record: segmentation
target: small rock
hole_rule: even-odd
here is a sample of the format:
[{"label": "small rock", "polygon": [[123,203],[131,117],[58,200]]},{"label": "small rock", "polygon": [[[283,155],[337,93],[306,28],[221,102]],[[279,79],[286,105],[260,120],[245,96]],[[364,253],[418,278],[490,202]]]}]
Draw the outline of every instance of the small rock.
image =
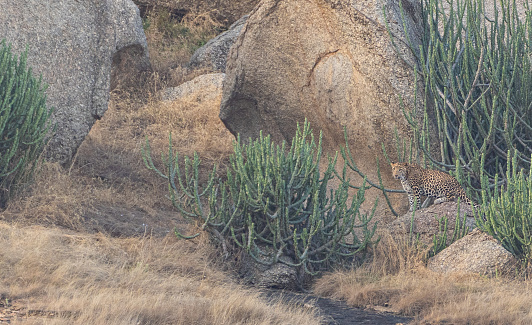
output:
[{"label": "small rock", "polygon": [[[302,269],[300,268],[290,266],[282,262],[283,261],[294,265],[293,259],[287,256],[281,256],[278,262],[271,265],[267,265],[257,262],[253,257],[242,251],[242,257],[239,268],[239,272],[243,279],[248,283],[258,287],[294,290],[299,288],[304,285],[304,283],[310,279],[306,274],[300,275]],[[264,254],[260,254],[260,258],[265,261],[271,260],[275,254],[269,246],[260,245],[260,249]]]},{"label": "small rock", "polygon": [[[395,237],[398,236],[410,235],[410,230],[415,237],[419,236],[420,242],[430,245],[432,243],[434,235],[440,233],[440,225],[438,219],[442,220],[443,216],[447,218],[447,244],[450,244],[454,233],[456,222],[456,218],[458,214],[458,207],[456,202],[443,202],[445,203],[431,205],[427,208],[417,210],[412,220],[412,212],[409,212],[393,221],[389,226],[390,233]],[[475,226],[475,219],[471,207],[464,203],[460,205],[460,218],[461,222],[465,219],[465,225],[470,232]]]},{"label": "small rock", "polygon": [[491,236],[477,229],[470,233],[454,243],[429,260],[428,267],[431,271],[442,273],[458,272],[463,273],[473,273],[491,276],[509,274],[513,272],[518,262],[516,258]]},{"label": "small rock", "polygon": [[245,15],[230,26],[228,30],[210,40],[203,46],[194,52],[188,64],[188,67],[193,68],[200,68],[202,67],[211,69],[213,71],[225,72],[227,57],[231,47],[239,35],[249,15]]},{"label": "small rock", "polygon": [[193,96],[195,100],[199,102],[207,100],[212,100],[221,95],[223,82],[225,75],[224,73],[213,73],[201,75],[192,80],[175,87],[165,89],[162,93],[162,99],[165,101],[173,101],[179,98]]}]

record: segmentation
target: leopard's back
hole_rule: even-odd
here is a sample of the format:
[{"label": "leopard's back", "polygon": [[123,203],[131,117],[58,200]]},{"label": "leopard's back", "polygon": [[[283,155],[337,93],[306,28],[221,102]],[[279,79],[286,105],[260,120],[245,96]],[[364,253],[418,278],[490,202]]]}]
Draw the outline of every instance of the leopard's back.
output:
[{"label": "leopard's back", "polygon": [[437,199],[434,203],[440,203],[453,200],[460,198],[462,202],[472,204],[472,201],[467,197],[465,192],[457,180],[450,175],[444,172],[436,170],[425,169],[416,164],[404,163],[391,163],[393,175],[396,179],[400,179],[404,189],[409,195],[410,207],[413,208],[413,203],[414,196],[420,205],[420,196],[424,196],[433,197]]},{"label": "leopard's back", "polygon": [[412,173],[414,176],[408,179],[411,187],[416,187],[423,192],[421,195],[435,197],[445,197],[452,199],[460,197],[463,200],[468,199],[465,192],[457,180],[452,176],[442,171],[434,170],[424,169],[416,165],[415,172]]}]

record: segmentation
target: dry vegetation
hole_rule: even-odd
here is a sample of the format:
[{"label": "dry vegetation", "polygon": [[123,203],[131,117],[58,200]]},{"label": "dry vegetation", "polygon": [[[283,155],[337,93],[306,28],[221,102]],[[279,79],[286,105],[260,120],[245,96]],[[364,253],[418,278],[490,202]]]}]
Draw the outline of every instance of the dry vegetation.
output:
[{"label": "dry vegetation", "polygon": [[167,9],[177,15],[188,12],[196,12],[207,13],[218,21],[228,26],[235,21],[244,15],[249,13],[260,0],[196,0],[192,1],[188,0],[134,0],[141,10],[141,11],[150,10],[161,8]]},{"label": "dry vegetation", "polygon": [[4,305],[13,304],[27,311],[19,316],[18,321],[30,324],[255,324],[318,324],[316,318],[308,311],[297,310],[280,303],[269,305],[255,292],[235,285],[227,275],[217,270],[216,258],[210,245],[204,241],[188,242],[179,241],[171,236],[165,239],[145,237],[116,239],[105,235],[80,233],[36,226],[20,228],[2,223],[0,227],[0,266],[2,270],[0,293]]},{"label": "dry vegetation", "polygon": [[[187,227],[165,198],[167,185],[144,167],[139,150],[146,135],[149,139],[154,153],[164,152],[168,145],[168,135],[171,130],[175,147],[183,154],[199,153],[209,170],[213,163],[223,165],[231,151],[233,138],[218,119],[220,97],[199,103],[190,97],[176,102],[163,102],[158,99],[158,90],[189,80],[197,74],[188,72],[182,66],[192,54],[192,50],[224,27],[207,15],[188,15],[178,24],[166,11],[152,11],[145,22],[153,70],[138,80],[116,80],[110,106],[103,119],[96,123],[70,166],[63,167],[46,162],[29,193],[13,201],[0,217],[0,312],[6,313],[11,323],[39,324],[318,324],[323,320],[313,311],[294,307],[285,302],[267,303],[256,291],[237,285],[229,270],[225,269],[214,249],[204,237],[193,241],[179,241],[169,232],[175,227]],[[389,311],[415,316],[418,324],[532,324],[532,297],[528,281],[486,278],[475,276],[442,276],[429,271],[424,267],[425,252],[384,235],[370,263],[354,271],[338,271],[321,277],[313,287],[317,294],[343,300],[354,306],[377,308],[385,306]]]},{"label": "dry vegetation", "polygon": [[399,241],[384,233],[380,245],[376,248],[374,259],[366,265],[356,270],[335,272],[324,276],[315,283],[314,290],[316,294],[342,300],[353,306],[373,308],[415,317],[413,324],[532,324],[532,294],[530,290],[531,283],[522,279],[492,278],[469,274],[442,275],[432,272],[425,267],[426,251],[404,241]]},{"label": "dry vegetation", "polygon": [[[155,153],[165,152],[168,147],[168,135],[171,130],[175,148],[185,154],[199,153],[209,169],[214,163],[222,165],[232,150],[232,137],[218,118],[219,97],[199,103],[190,97],[174,102],[163,102],[158,99],[158,91],[169,84],[176,85],[195,76],[181,67],[191,54],[191,49],[176,51],[185,40],[195,44],[197,39],[214,36],[218,25],[212,19],[186,17],[180,25],[174,21],[166,21],[167,26],[151,26],[146,29],[154,70],[137,80],[115,80],[110,106],[103,119],[95,124],[69,167],[46,162],[28,193],[12,201],[0,218],[0,322],[32,324],[319,324],[321,319],[315,311],[293,306],[285,301],[269,302],[260,296],[259,292],[237,284],[231,272],[223,266],[217,253],[205,237],[192,241],[180,241],[171,233],[174,227],[188,227],[165,198],[167,191],[165,182],[146,169],[142,161],[140,149],[147,135]],[[185,28],[184,39],[161,36],[168,29]],[[158,13],[153,13],[151,20],[159,20]]]}]

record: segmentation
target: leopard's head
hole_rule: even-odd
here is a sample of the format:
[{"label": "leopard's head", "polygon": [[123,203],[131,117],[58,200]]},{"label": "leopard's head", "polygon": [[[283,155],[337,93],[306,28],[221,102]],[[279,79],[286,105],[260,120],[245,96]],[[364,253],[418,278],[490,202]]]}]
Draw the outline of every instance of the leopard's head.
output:
[{"label": "leopard's head", "polygon": [[391,162],[392,173],[395,179],[401,180],[405,180],[407,178],[408,174],[408,164],[406,163],[401,163]]}]

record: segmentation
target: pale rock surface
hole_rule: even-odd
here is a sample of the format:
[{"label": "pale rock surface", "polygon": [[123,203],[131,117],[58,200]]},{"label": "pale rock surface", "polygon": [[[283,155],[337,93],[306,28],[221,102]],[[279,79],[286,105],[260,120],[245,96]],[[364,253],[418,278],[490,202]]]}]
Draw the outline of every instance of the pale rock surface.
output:
[{"label": "pale rock surface", "polygon": [[516,258],[491,236],[477,229],[470,233],[443,250],[428,261],[428,268],[434,272],[445,273],[472,273],[492,276],[512,274],[518,264]]},{"label": "pale rock surface", "polygon": [[66,0],[50,1],[28,0],[0,0],[0,35],[10,43],[14,52],[19,55],[28,47],[28,63],[37,75],[42,75],[44,80],[49,86],[47,91],[48,105],[56,108],[52,118],[57,124],[57,131],[49,145],[48,158],[65,164],[69,162],[97,119],[102,117],[108,106],[112,63],[114,57],[124,51],[131,51],[137,53],[140,66],[145,68],[149,67],[149,60],[146,39],[137,7],[131,0]]},{"label": "pale rock surface", "polygon": [[[429,245],[433,244],[433,236],[440,233],[440,228],[443,224],[444,217],[447,218],[447,244],[450,244],[455,230],[456,220],[458,213],[458,206],[456,202],[445,202],[440,204],[435,204],[423,209],[419,209],[415,213],[409,212],[399,217],[388,226],[388,228],[393,237],[396,238],[407,236],[414,236],[411,238],[419,238],[419,242]],[[475,227],[475,218],[471,208],[468,204],[460,203],[460,222],[463,226],[463,221],[470,232]]]},{"label": "pale rock surface", "polygon": [[240,19],[230,26],[228,30],[210,40],[203,46],[194,52],[188,64],[188,68],[206,68],[212,71],[225,72],[227,58],[230,48],[234,43],[236,39],[239,35],[249,15],[245,15]]},{"label": "pale rock surface", "polygon": [[223,81],[225,77],[225,73],[212,73],[198,76],[192,80],[184,83],[178,86],[165,89],[162,93],[162,99],[165,101],[172,101],[186,97],[192,97],[194,101],[200,102],[214,99],[221,95]]},{"label": "pale rock surface", "polygon": [[[406,44],[398,2],[390,0],[365,1],[328,0],[264,0],[253,10],[231,50],[227,62],[220,117],[229,130],[245,139],[258,137],[260,130],[270,134],[275,141],[287,140],[289,144],[298,124],[307,118],[315,132],[323,130],[324,151],[333,154],[344,144],[343,127],[347,128],[349,142],[356,164],[373,181],[377,181],[376,157],[381,163],[381,174],[385,188],[398,187],[382,154],[382,143],[389,154],[396,152],[395,129],[402,136],[409,136],[410,128],[400,108],[400,96],[408,111],[416,106],[414,92],[416,85],[414,71],[415,59]],[[414,46],[420,42],[421,9],[417,1],[403,0],[402,4],[405,9],[405,20]],[[383,6],[386,11],[390,28],[401,56],[396,51],[390,40],[383,13]],[[390,194],[392,201],[407,207],[400,194]],[[419,108],[424,94],[419,87],[417,101]],[[368,190],[366,202],[373,202]]]}]

